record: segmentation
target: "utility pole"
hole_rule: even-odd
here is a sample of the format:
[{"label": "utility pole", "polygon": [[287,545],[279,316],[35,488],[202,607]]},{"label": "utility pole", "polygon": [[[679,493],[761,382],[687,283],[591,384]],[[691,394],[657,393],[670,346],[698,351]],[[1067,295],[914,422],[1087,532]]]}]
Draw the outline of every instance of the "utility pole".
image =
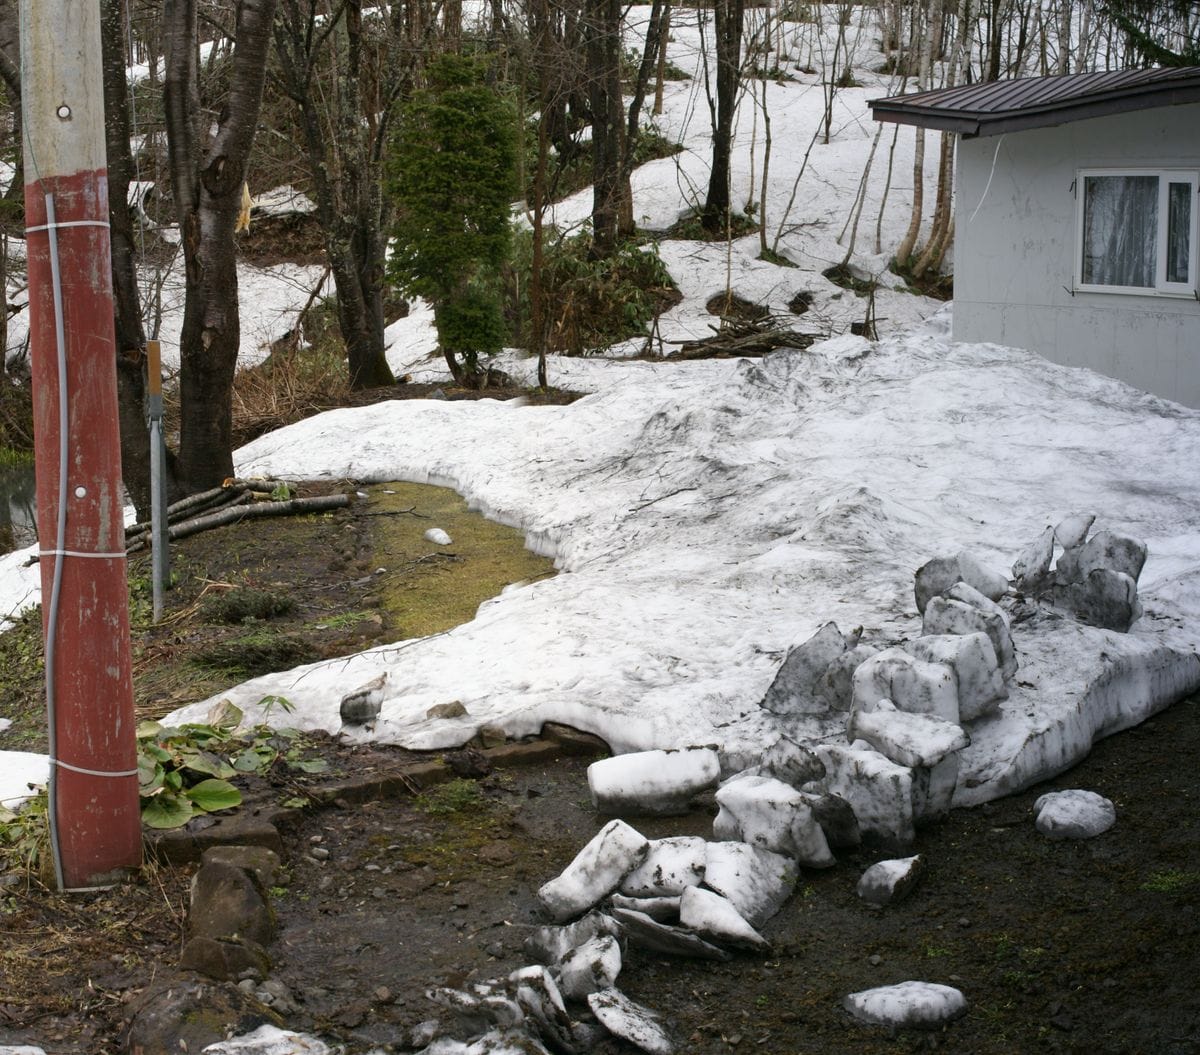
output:
[{"label": "utility pole", "polygon": [[122,507],[102,80],[99,0],[20,0],[20,24],[28,273],[34,403],[38,520],[50,751],[50,822],[56,876],[60,890],[86,889],[109,884],[142,861]]}]

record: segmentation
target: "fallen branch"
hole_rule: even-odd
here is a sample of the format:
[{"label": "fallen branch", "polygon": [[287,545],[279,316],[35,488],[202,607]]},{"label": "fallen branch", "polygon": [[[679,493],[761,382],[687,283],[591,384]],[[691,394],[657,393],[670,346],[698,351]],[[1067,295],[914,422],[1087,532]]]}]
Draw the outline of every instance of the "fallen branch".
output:
[{"label": "fallen branch", "polygon": [[294,499],[281,502],[264,502],[231,508],[189,520],[171,527],[169,533],[170,540],[184,538],[217,527],[240,522],[246,519],[312,513],[347,507],[351,501],[351,496],[343,494]]},{"label": "fallen branch", "polygon": [[679,350],[669,353],[667,359],[680,360],[714,358],[725,356],[760,356],[782,347],[805,349],[817,340],[819,336],[786,329],[768,329],[750,332],[730,333],[717,333],[713,337],[681,343]]}]

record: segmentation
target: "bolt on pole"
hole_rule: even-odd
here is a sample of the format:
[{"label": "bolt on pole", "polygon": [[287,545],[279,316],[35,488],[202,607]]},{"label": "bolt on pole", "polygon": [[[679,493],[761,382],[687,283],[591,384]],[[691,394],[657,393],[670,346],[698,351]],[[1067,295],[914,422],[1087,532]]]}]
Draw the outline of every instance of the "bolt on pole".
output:
[{"label": "bolt on pole", "polygon": [[25,191],[39,539],[51,767],[50,790],[51,843],[59,889],[85,889],[107,884],[142,862],[119,447],[99,11],[99,0],[20,0],[20,17]]}]

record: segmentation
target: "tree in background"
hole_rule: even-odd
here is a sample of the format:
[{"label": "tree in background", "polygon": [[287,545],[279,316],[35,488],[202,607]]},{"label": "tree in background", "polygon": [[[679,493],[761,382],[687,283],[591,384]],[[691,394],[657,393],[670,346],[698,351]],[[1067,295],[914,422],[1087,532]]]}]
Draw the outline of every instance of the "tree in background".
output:
[{"label": "tree in background", "polygon": [[421,296],[432,302],[441,350],[456,382],[479,387],[486,383],[486,371],[480,357],[496,353],[503,346],[506,330],[501,308],[499,273],[507,258],[511,242],[510,205],[515,193],[516,148],[515,117],[507,100],[485,81],[485,66],[469,57],[447,54],[434,59],[428,69],[428,83],[403,108],[389,163],[389,193],[397,209],[393,233],[395,241],[388,272],[406,294]]},{"label": "tree in background", "polygon": [[186,490],[199,490],[217,485],[233,474],[231,392],[240,344],[237,267],[234,234],[261,104],[276,0],[237,0],[229,58],[224,102],[216,115],[201,97],[197,0],[167,0],[162,13],[165,57],[164,100],[170,169],[183,249],[186,279],[184,318],[180,340],[180,445],[178,467]]},{"label": "tree in background", "polygon": [[1200,64],[1200,0],[1108,0],[1104,11],[1126,36],[1130,52],[1143,64],[1174,67]]}]

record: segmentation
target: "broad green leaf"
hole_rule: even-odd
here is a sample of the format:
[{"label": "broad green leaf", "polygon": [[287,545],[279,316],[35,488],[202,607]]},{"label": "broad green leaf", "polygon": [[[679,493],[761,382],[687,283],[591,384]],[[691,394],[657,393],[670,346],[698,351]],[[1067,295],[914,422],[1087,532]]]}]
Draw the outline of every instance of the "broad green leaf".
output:
[{"label": "broad green leaf", "polygon": [[183,783],[181,774],[175,770],[170,770],[165,773],[164,778],[164,783],[167,788],[172,791],[178,791],[182,789]]},{"label": "broad green leaf", "polygon": [[162,728],[160,722],[147,720],[139,723],[136,729],[136,737],[138,740],[149,739],[155,739],[160,735]]},{"label": "broad green leaf", "polygon": [[166,750],[159,745],[154,743],[148,743],[141,746],[141,751],[159,763],[165,763],[171,760],[173,756]]},{"label": "broad green leaf", "polygon": [[138,761],[139,795],[146,796],[153,793],[164,785],[165,772],[162,766],[152,759],[144,755],[140,755]]},{"label": "broad green leaf", "polygon": [[227,699],[221,699],[210,711],[207,717],[208,723],[214,727],[228,731],[236,729],[244,719],[244,712]]},{"label": "broad green leaf", "polygon": [[155,796],[144,804],[142,810],[142,821],[148,828],[167,829],[180,827],[190,820],[194,812],[191,802],[185,798],[168,793],[163,793]]},{"label": "broad green leaf", "polygon": [[289,766],[294,769],[307,773],[316,773],[323,772],[328,769],[328,763],[323,759],[306,759],[297,761],[289,761]]},{"label": "broad green leaf", "polygon": [[224,779],[231,777],[235,774],[234,768],[216,755],[207,751],[198,751],[182,759],[182,766],[191,773]]},{"label": "broad green leaf", "polygon": [[232,808],[241,804],[242,798],[240,791],[226,780],[207,779],[186,790],[186,794],[196,808],[209,812]]},{"label": "broad green leaf", "polygon": [[232,759],[232,766],[235,771],[247,773],[256,772],[265,765],[262,758],[253,748],[247,748]]}]

